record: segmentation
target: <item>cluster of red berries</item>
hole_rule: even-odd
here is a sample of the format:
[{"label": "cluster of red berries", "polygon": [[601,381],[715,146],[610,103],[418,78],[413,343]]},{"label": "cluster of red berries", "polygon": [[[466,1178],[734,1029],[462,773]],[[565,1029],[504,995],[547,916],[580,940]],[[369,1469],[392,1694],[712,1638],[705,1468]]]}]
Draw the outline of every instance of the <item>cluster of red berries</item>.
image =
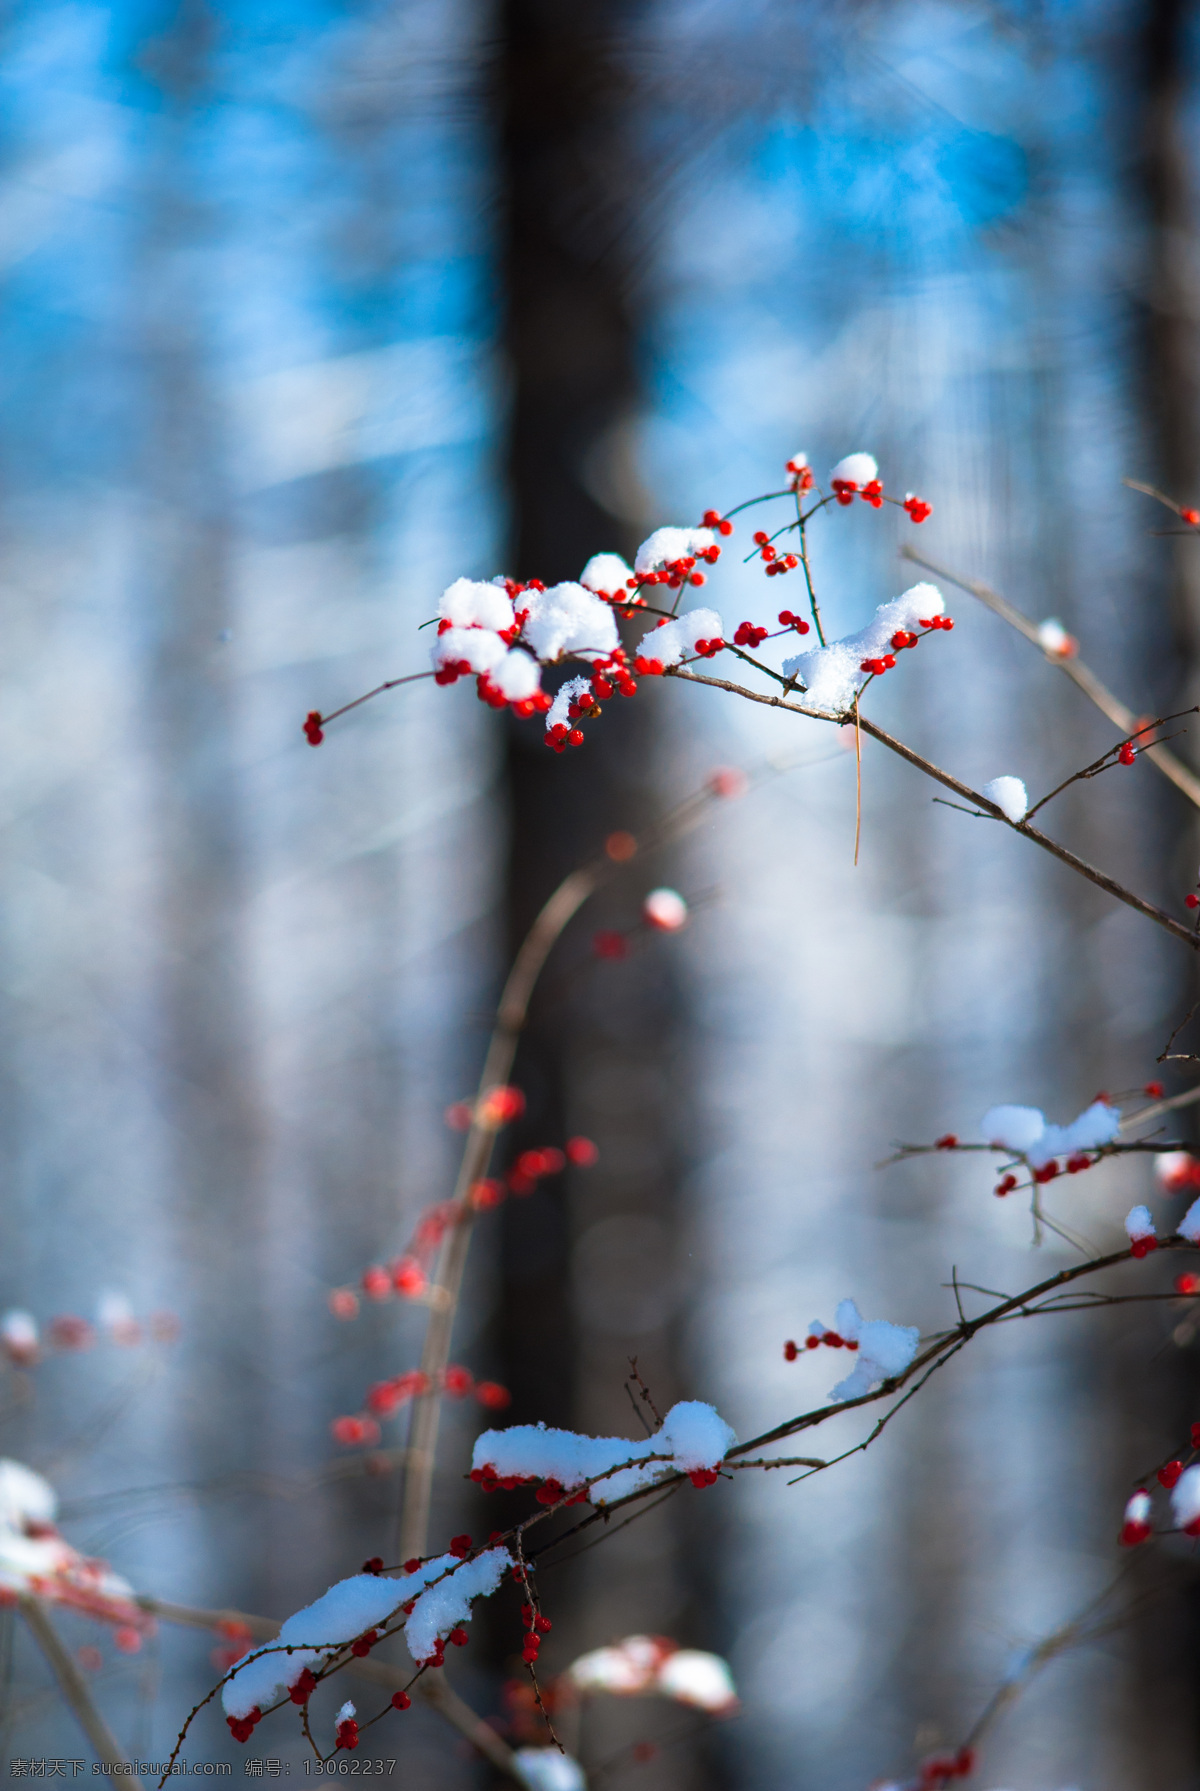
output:
[{"label": "cluster of red berries", "polygon": [[493,1463],[471,1470],[470,1478],[485,1494],[499,1490],[512,1491],[524,1486],[537,1488],[536,1499],[538,1503],[549,1506],[564,1502],[569,1505],[587,1502],[587,1491],[583,1488],[568,1498],[565,1488],[554,1478],[543,1479],[539,1476],[500,1475]]},{"label": "cluster of red berries", "polygon": [[1131,1243],[1131,1254],[1133,1258],[1140,1260],[1157,1249],[1158,1241],[1154,1235],[1143,1235],[1133,1239]]},{"label": "cluster of red berries", "polygon": [[[708,509],[703,514],[701,526],[710,528],[726,538],[734,532],[734,524],[714,509]],[[710,559],[714,557],[711,550],[707,550],[705,556]]]},{"label": "cluster of red berries", "polygon": [[779,554],[766,531],[760,530],[755,532],[753,539],[760,552],[761,559],[765,562],[767,575],[779,575],[795,569],[800,563],[798,557],[793,553]]},{"label": "cluster of red berries", "polygon": [[1136,751],[1131,741],[1126,741],[1120,747],[1117,754],[1117,759],[1119,763],[1125,766],[1133,765],[1137,755]]},{"label": "cluster of red berries", "polygon": [[710,659],[725,649],[726,643],[719,635],[710,639],[697,639],[695,646],[695,652],[698,657]]},{"label": "cluster of red berries", "polygon": [[301,1706],[307,1703],[312,1693],[316,1688],[318,1681],[306,1665],[302,1670],[299,1677],[290,1689],[289,1694],[290,1699],[294,1704]]},{"label": "cluster of red berries", "polygon": [[[623,647],[619,647],[604,659],[595,662],[589,695],[573,698],[568,707],[569,722],[584,718],[598,718],[602,713],[601,704],[616,694],[629,698],[636,694],[637,684],[631,672],[628,655]],[[568,745],[578,747],[584,743],[583,729],[560,722],[547,730],[544,743],[560,754]],[[646,668],[639,657],[634,663],[634,669],[642,673]],[[547,699],[545,710],[551,706]]]},{"label": "cluster of red berries", "polygon": [[425,1271],[415,1257],[406,1254],[387,1266],[375,1264],[365,1269],[360,1281],[364,1294],[373,1301],[382,1301],[395,1292],[405,1298],[417,1298],[424,1292],[427,1282]]},{"label": "cluster of red berries", "polygon": [[781,626],[793,628],[800,635],[806,634],[811,630],[808,621],[786,609],[778,613],[778,619]]},{"label": "cluster of red berries", "polygon": [[[860,669],[873,675],[878,676],[895,667],[896,661],[894,653],[915,647],[921,636],[909,630],[898,630],[891,638],[892,652],[882,656],[867,658],[860,662]],[[919,627],[927,631],[950,630],[954,627],[953,619],[948,617],[934,617],[927,619],[919,619]]]},{"label": "cluster of red berries", "polygon": [[968,1747],[963,1747],[955,1755],[938,1755],[930,1757],[921,1765],[919,1783],[920,1791],[939,1791],[955,1779],[969,1777],[975,1769],[975,1752]]},{"label": "cluster of red berries", "polygon": [[525,1629],[525,1634],[522,1651],[522,1657],[526,1665],[533,1666],[537,1660],[541,1644],[541,1636],[549,1632],[552,1627],[551,1620],[538,1612],[530,1602],[524,1602],[521,1609],[522,1622]]},{"label": "cluster of red berries", "polygon": [[797,492],[805,492],[811,490],[814,484],[814,475],[807,461],[793,458],[785,462],[785,469],[790,476],[789,483],[791,489]]},{"label": "cluster of red berries", "polygon": [[[1127,1516],[1120,1531],[1119,1542],[1123,1547],[1134,1547],[1148,1540],[1153,1533],[1153,1528],[1147,1517]],[[1171,1491],[1183,1475],[1185,1464],[1180,1458],[1173,1458],[1156,1470],[1156,1479],[1165,1490]],[[1193,1453],[1200,1450],[1200,1421],[1190,1426],[1190,1445]],[[1183,1533],[1192,1536],[1200,1535],[1200,1516],[1184,1524]],[[1137,1489],[1130,1502],[1131,1506],[1135,1499],[1148,1501],[1150,1494],[1142,1487]]]},{"label": "cluster of red berries", "polygon": [[718,1469],[714,1467],[690,1470],[688,1477],[694,1487],[701,1489],[715,1484],[720,1477]]},{"label": "cluster of red berries", "polygon": [[257,1723],[262,1720],[262,1713],[260,1707],[256,1706],[243,1718],[229,1716],[226,1720],[229,1728],[234,1739],[243,1744],[248,1741]]},{"label": "cluster of red berries", "polygon": [[768,636],[768,629],[757,626],[748,621],[742,621],[736,630],[734,636],[734,646],[747,646],[755,650]]},{"label": "cluster of red berries", "polygon": [[[804,1348],[811,1351],[822,1345],[833,1348],[846,1348],[855,1352],[859,1347],[857,1341],[845,1339],[835,1331],[827,1330],[820,1334],[809,1334],[804,1341]],[[800,1348],[794,1340],[788,1340],[784,1346],[784,1356],[787,1361],[795,1361],[800,1353]]]},{"label": "cluster of red berries", "polygon": [[338,1750],[344,1749],[352,1751],[359,1746],[359,1729],[357,1721],[353,1718],[346,1718],[337,1725],[335,1747]]},{"label": "cluster of red berries", "polygon": [[902,506],[914,524],[921,524],[932,513],[932,506],[927,502],[914,494],[908,494]]}]

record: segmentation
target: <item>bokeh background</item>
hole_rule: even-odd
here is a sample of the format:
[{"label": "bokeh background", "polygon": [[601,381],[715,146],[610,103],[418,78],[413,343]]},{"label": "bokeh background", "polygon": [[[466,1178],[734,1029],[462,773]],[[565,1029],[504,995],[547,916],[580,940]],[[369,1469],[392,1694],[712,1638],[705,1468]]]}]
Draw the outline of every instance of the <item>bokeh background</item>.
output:
[{"label": "bokeh background", "polygon": [[[785,458],[873,450],[889,487],[934,501],[924,528],[861,505],[820,522],[813,552],[826,618],[844,633],[917,576],[896,555],[904,540],[1078,634],[1089,662],[1140,713],[1196,700],[1200,548],[1151,533],[1171,518],[1121,485],[1127,475],[1200,499],[1195,206],[1196,8],[1182,0],[1068,0],[1063,5],[792,0],[241,0],[12,1],[0,12],[0,603],[0,999],[1,1305],[95,1319],[106,1294],[179,1319],[178,1341],[57,1353],[0,1387],[0,1448],[55,1480],[69,1536],[158,1597],[284,1616],[393,1538],[403,1420],[373,1465],[329,1434],[372,1380],[417,1365],[421,1310],[390,1301],[339,1325],[326,1295],[403,1247],[421,1210],[450,1190],[457,1142],[441,1114],[473,1085],[506,957],[554,881],[616,828],[640,829],[728,764],[752,783],[671,850],[634,860],[559,948],[516,1070],[530,1105],[511,1148],[592,1135],[601,1161],[508,1205],[482,1227],[454,1356],[512,1389],[511,1416],[634,1433],[622,1379],[635,1354],[659,1399],[710,1397],[744,1437],[824,1396],[827,1359],[786,1364],[781,1343],[851,1293],[869,1314],[931,1329],[951,1319],[948,1273],[1010,1289],[1074,1259],[1054,1238],[1031,1255],[1029,1226],[971,1157],[875,1168],[896,1139],[974,1132],[987,1105],[1016,1099],[1067,1120],[1097,1091],[1143,1084],[1190,995],[1185,953],[1052,862],[932,801],[930,785],[868,743],[856,869],[854,756],[833,731],[674,684],[647,690],[561,760],[458,690],[418,685],[355,712],[312,753],[299,722],[426,662],[421,624],[455,575],[575,577],[588,555],[777,486]],[[545,1578],[551,1667],[626,1632],[665,1633],[731,1659],[743,1711],[719,1726],[644,1702],[592,1709],[581,1746],[595,1783],[702,1791],[856,1791],[959,1739],[1022,1650],[1108,1584],[1126,1485],[1197,1415],[1192,1335],[1169,1308],[1015,1326],[975,1344],[868,1454],[801,1487],[749,1476],[687,1498]],[[1069,1653],[989,1736],[979,1783],[1022,1791],[1183,1791],[1198,1775],[1195,1586],[1181,1557],[1169,1591],[1100,1644]],[[871,696],[877,718],[975,784],[1005,771],[1044,791],[1116,737],[1050,665],[965,594],[952,596],[957,625]],[[1174,911],[1194,879],[1195,841],[1184,802],[1142,762],[1058,803],[1057,835]],[[135,1658],[64,1619],[71,1646],[103,1645],[94,1691],[125,1746],[158,1759],[213,1678],[211,1637],[169,1629]],[[0,1612],[4,1757],[86,1752],[21,1626]],[[487,1770],[418,1709],[371,1736],[412,1788],[481,1786]],[[1053,1210],[1100,1248],[1154,1183],[1140,1162],[1074,1182]],[[693,904],[687,931],[597,963],[595,928],[635,929],[644,891],[667,881]],[[490,1521],[461,1478],[480,1409],[449,1415],[436,1508],[439,1533]],[[518,1645],[510,1621],[483,1617],[455,1680],[491,1716]],[[783,587],[727,553],[710,587],[728,625],[775,611]],[[211,1710],[195,1732],[194,1757],[243,1759]],[[301,1740],[278,1718],[268,1748],[303,1773]]]}]

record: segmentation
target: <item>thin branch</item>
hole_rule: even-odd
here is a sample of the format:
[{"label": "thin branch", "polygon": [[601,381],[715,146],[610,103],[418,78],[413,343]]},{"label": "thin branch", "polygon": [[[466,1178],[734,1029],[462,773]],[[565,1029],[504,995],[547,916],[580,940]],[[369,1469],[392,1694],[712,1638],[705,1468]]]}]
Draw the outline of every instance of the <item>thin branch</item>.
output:
[{"label": "thin branch", "polygon": [[62,1642],[42,1602],[34,1596],[20,1596],[20,1608],[32,1636],[49,1664],[65,1700],[103,1764],[120,1772],[122,1781],[141,1791],[141,1779],[130,1771],[128,1760],[106,1724],[74,1659]]},{"label": "thin branch", "polygon": [[[930,560],[906,544],[900,548],[901,557],[968,592],[1042,651],[1047,661],[1059,669],[1126,735],[1138,727],[1139,717],[1113,694],[1078,657],[1056,654],[1042,647],[1037,625],[989,586],[966,578]],[[1151,762],[1191,801],[1200,808],[1200,778],[1164,745],[1151,745],[1144,749]]]},{"label": "thin branch", "polygon": [[[1195,951],[1200,948],[1200,937],[1171,916],[1025,822],[1011,822],[995,804],[894,737],[864,716],[859,724],[868,735],[930,777],[1046,851],[1114,897],[1155,922]],[[848,719],[748,689],[731,681],[676,668],[668,668],[664,675],[721,689],[766,706],[783,709],[815,719],[841,723]]]}]

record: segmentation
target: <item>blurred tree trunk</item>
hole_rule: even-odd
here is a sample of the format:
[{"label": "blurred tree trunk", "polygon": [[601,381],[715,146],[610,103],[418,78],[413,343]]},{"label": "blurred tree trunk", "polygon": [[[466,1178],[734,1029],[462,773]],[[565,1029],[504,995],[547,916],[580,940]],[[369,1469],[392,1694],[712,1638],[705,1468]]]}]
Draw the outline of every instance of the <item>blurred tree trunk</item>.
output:
[{"label": "blurred tree trunk", "polygon": [[[1193,78],[1191,42],[1198,16],[1194,0],[1150,0],[1132,14],[1140,33],[1140,54],[1134,61],[1139,83],[1135,96],[1140,196],[1146,253],[1142,318],[1143,409],[1155,483],[1182,505],[1200,500],[1200,295],[1196,290],[1196,208],[1188,135],[1187,107]],[[1200,1587],[1192,1580],[1156,1603],[1137,1629],[1139,1680],[1135,1688],[1145,1785],[1157,1785],[1196,1773],[1198,1709],[1194,1673],[1182,1664],[1193,1658],[1200,1629]],[[1200,691],[1200,542],[1182,535],[1172,540],[1166,569],[1170,624],[1178,650],[1177,677],[1161,681],[1159,699],[1174,708],[1196,701]],[[1159,1394],[1164,1432],[1183,1434],[1194,1415],[1197,1356],[1194,1346],[1169,1350],[1170,1372]],[[1185,887],[1194,875],[1196,831],[1194,810],[1173,791],[1165,795],[1177,857],[1166,868],[1169,888]],[[1177,1019],[1197,992],[1191,967],[1180,978]],[[1186,758],[1197,763],[1195,735],[1179,743]],[[1197,1050],[1194,1026],[1175,1048]],[[1140,1562],[1144,1581],[1154,1581],[1153,1563]],[[1149,526],[1171,526],[1162,510]],[[1183,1119],[1182,1132],[1195,1125],[1191,1115]]]},{"label": "blurred tree trunk", "polygon": [[[596,550],[633,551],[636,483],[624,473],[625,503],[609,495],[622,482],[621,451],[638,393],[628,255],[635,222],[633,184],[621,139],[631,97],[618,54],[632,9],[598,1],[506,0],[497,73],[503,167],[505,341],[513,383],[508,462],[511,511],[510,568],[520,578],[575,579]],[[635,1251],[657,1225],[669,1240],[676,1178],[669,1068],[680,1015],[661,953],[640,955],[635,966],[591,966],[586,943],[597,925],[632,925],[649,878],[661,882],[666,868],[658,859],[644,873],[637,864],[609,899],[590,909],[549,974],[518,1060],[517,1077],[530,1103],[511,1148],[558,1143],[573,1131],[595,1133],[602,1153],[598,1168],[550,1181],[505,1208],[498,1355],[513,1396],[510,1418],[591,1429],[637,1430],[623,1386],[630,1351],[638,1351],[661,1409],[678,1395],[670,1345],[670,1313],[633,1334],[580,1317],[572,1301],[571,1266],[574,1243],[598,1225],[617,1251]],[[636,701],[613,700],[579,752],[550,753],[536,724],[513,725],[506,752],[511,843],[506,896],[511,950],[555,884],[617,829],[636,832],[662,804],[654,783],[656,691],[644,690]],[[670,1518],[652,1518],[629,1533],[645,1536],[656,1557],[649,1573],[606,1548],[601,1579],[581,1571],[547,1574],[544,1589],[556,1621],[551,1671],[615,1630],[662,1626],[664,1612],[677,1619],[684,1597],[672,1561]],[[644,1703],[599,1716],[590,1731],[594,1756],[658,1726]],[[689,1750],[679,1749],[662,1760],[663,1786],[698,1783]],[[502,1660],[513,1656],[514,1639],[500,1628],[495,1639]]]}]

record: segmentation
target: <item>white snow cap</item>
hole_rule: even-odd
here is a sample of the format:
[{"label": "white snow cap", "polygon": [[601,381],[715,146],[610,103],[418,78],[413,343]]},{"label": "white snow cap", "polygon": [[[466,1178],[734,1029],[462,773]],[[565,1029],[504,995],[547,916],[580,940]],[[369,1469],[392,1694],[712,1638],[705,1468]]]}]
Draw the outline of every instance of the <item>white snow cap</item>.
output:
[{"label": "white snow cap", "polygon": [[[593,1437],[536,1424],[486,1431],[475,1440],[472,1457],[472,1468],[492,1466],[500,1477],[518,1476],[554,1480],[570,1492],[589,1485],[589,1498],[593,1504],[607,1504],[655,1482],[675,1470],[687,1473],[717,1467],[737,1437],[711,1405],[695,1401],[679,1402],[669,1410],[659,1431],[649,1438]],[[664,1456],[668,1459],[612,1473],[608,1472],[619,1463],[640,1461],[648,1456]]]},{"label": "white snow cap", "polygon": [[1189,1208],[1178,1226],[1178,1234],[1193,1243],[1200,1243],[1200,1197]]},{"label": "white snow cap", "polygon": [[852,483],[860,489],[878,478],[878,467],[875,458],[868,453],[856,452],[842,458],[833,468],[830,475],[830,483]]},{"label": "white snow cap", "polygon": [[1074,645],[1072,638],[1057,618],[1048,618],[1039,624],[1036,633],[1037,642],[1048,653],[1059,656],[1067,655]]},{"label": "white snow cap", "polygon": [[540,689],[541,677],[540,666],[528,653],[512,648],[503,660],[488,674],[490,682],[511,702],[522,701],[532,696]]},{"label": "white snow cap", "polygon": [[586,1791],[586,1780],[582,1769],[572,1756],[562,1753],[556,1748],[541,1748],[525,1747],[515,1751],[513,1758],[521,1779],[529,1791]]},{"label": "white snow cap", "polygon": [[[1193,1157],[1186,1151],[1159,1152],[1154,1159],[1154,1170],[1157,1181],[1168,1192],[1178,1192],[1192,1183]],[[4,1335],[3,1321],[0,1321],[0,1335]]]},{"label": "white snow cap", "polygon": [[1001,775],[991,780],[983,786],[981,794],[1002,812],[1010,822],[1019,823],[1025,816],[1028,806],[1026,786],[1023,781],[1013,775]]},{"label": "white snow cap", "polygon": [[499,632],[509,629],[515,623],[514,606],[501,585],[459,578],[446,589],[439,602],[439,617],[449,621],[459,627],[478,626]]},{"label": "white snow cap", "polygon": [[551,663],[571,653],[586,658],[606,657],[617,648],[619,640],[613,609],[581,584],[565,581],[542,592],[530,591],[521,594],[521,604],[529,613],[523,628],[523,638],[540,660]]},{"label": "white snow cap", "polygon": [[858,1343],[854,1371],[831,1390],[829,1397],[836,1401],[852,1399],[870,1392],[875,1386],[904,1372],[916,1356],[920,1334],[916,1327],[901,1326],[885,1321],[864,1321],[853,1299],[843,1299],[836,1308],[834,1329],[845,1341]]},{"label": "white snow cap", "polygon": [[642,573],[659,570],[671,563],[687,558],[695,558],[715,544],[713,531],[707,527],[693,528],[664,527],[654,531],[639,547],[635,559],[635,572]]},{"label": "white snow cap", "polygon": [[1040,1109],[1002,1104],[989,1110],[981,1120],[981,1130],[986,1143],[1000,1146],[1026,1158],[1032,1167],[1041,1168],[1054,1157],[1098,1148],[1115,1141],[1120,1129],[1120,1110],[1098,1099],[1067,1126],[1049,1125]]},{"label": "white snow cap", "polygon": [[660,930],[667,931],[679,930],[685,923],[688,913],[687,903],[679,893],[672,889],[663,887],[649,892],[643,902],[643,913],[649,924]]},{"label": "white snow cap", "polygon": [[729,1714],[739,1703],[729,1666],[721,1657],[697,1650],[679,1649],[669,1638],[632,1635],[614,1644],[591,1651],[572,1663],[564,1677],[580,1691],[599,1691],[621,1696],[656,1694],[719,1714]]},{"label": "white snow cap", "polygon": [[1124,1510],[1124,1521],[1128,1523],[1136,1523],[1140,1524],[1148,1522],[1151,1510],[1151,1497],[1144,1489],[1139,1489],[1128,1500]]},{"label": "white snow cap", "polygon": [[399,1582],[405,1603],[422,1584],[428,1588],[420,1593],[405,1626],[405,1639],[414,1662],[418,1664],[433,1657],[438,1639],[443,1639],[458,1625],[470,1621],[472,1599],[495,1593],[505,1573],[514,1563],[506,1547],[496,1547],[466,1561],[448,1554],[424,1563],[414,1574]]},{"label": "white snow cap", "polygon": [[466,663],[474,674],[492,672],[506,657],[509,651],[508,647],[498,634],[484,628],[455,626],[438,636],[431,650],[431,658],[436,669]]},{"label": "white snow cap", "polygon": [[699,608],[687,612],[673,620],[661,623],[645,635],[639,644],[637,651],[640,656],[660,662],[664,667],[678,664],[685,655],[693,653],[698,641],[723,637],[723,623],[719,614],[710,608]]},{"label": "white snow cap", "polygon": [[1200,1519],[1200,1464],[1187,1467],[1171,1492],[1171,1508],[1176,1524],[1183,1529]]},{"label": "white snow cap", "polygon": [[910,631],[922,620],[942,615],[946,606],[940,590],[926,582],[910,588],[898,597],[878,607],[872,620],[861,630],[823,648],[818,647],[783,661],[784,676],[799,679],[811,704],[828,713],[841,716],[851,710],[855,693],[862,688],[869,674],[861,670],[864,659],[881,657],[891,651],[891,639],[899,631]]},{"label": "white snow cap", "polygon": [[53,1524],[57,1511],[57,1496],[50,1483],[23,1464],[10,1459],[0,1459],[0,1525],[20,1530],[28,1523]]},{"label": "white snow cap", "polygon": [[31,1314],[21,1309],[11,1309],[0,1318],[0,1344],[18,1360],[31,1358],[37,1351],[39,1333],[37,1325]]},{"label": "white snow cap", "polygon": [[557,692],[550,708],[545,715],[545,724],[547,731],[557,725],[571,725],[569,711],[572,702],[592,692],[591,679],[584,677],[575,677],[564,682]]},{"label": "white snow cap", "polygon": [[1124,1225],[1127,1234],[1133,1242],[1146,1238],[1156,1237],[1156,1233],[1153,1219],[1148,1208],[1144,1205],[1135,1205],[1125,1217]]},{"label": "white snow cap", "polygon": [[620,556],[612,553],[602,553],[591,556],[579,578],[580,584],[590,591],[613,597],[620,595],[633,599],[627,583],[632,575],[632,570]]},{"label": "white snow cap", "polygon": [[356,1707],[352,1701],[348,1700],[336,1711],[335,1724],[339,1727],[343,1722],[356,1719]]},{"label": "white snow cap", "polygon": [[[322,1597],[285,1620],[274,1643],[265,1645],[274,1652],[256,1652],[245,1659],[222,1688],[222,1703],[227,1716],[245,1718],[255,1706],[264,1709],[295,1683],[306,1666],[312,1666],[330,1649],[350,1641],[367,1630],[383,1624],[411,1593],[405,1590],[406,1582],[363,1573],[335,1583]],[[280,1648],[289,1644],[301,1644],[289,1655]]]}]

